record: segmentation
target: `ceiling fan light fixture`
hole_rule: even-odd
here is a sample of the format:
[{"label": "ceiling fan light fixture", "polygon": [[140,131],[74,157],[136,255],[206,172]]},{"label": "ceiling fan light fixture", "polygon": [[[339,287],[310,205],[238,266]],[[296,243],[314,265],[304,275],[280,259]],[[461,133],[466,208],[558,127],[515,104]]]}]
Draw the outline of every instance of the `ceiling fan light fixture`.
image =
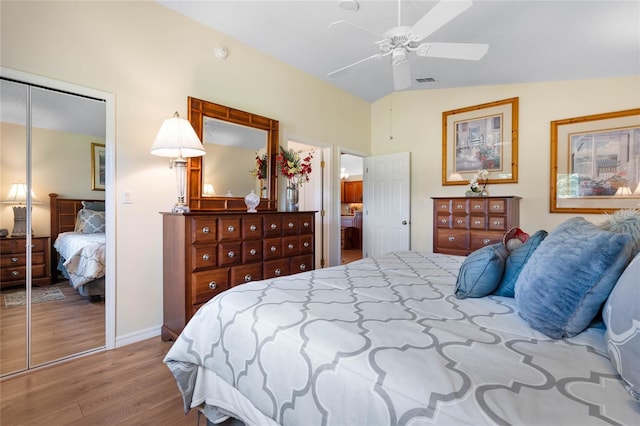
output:
[{"label": "ceiling fan light fixture", "polygon": [[392,61],[394,66],[399,66],[397,65],[403,64],[407,62],[407,50],[402,47],[395,47],[392,53]]},{"label": "ceiling fan light fixture", "polygon": [[339,8],[344,11],[352,13],[357,12],[359,9],[359,3],[355,0],[339,0],[338,3]]}]

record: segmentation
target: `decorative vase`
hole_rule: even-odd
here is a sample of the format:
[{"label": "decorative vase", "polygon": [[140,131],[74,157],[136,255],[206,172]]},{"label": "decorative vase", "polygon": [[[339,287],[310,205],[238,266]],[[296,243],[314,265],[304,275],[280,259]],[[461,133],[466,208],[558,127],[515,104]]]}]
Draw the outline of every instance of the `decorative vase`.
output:
[{"label": "decorative vase", "polygon": [[296,186],[288,186],[286,189],[286,211],[298,211],[299,193],[299,188]]},{"label": "decorative vase", "polygon": [[257,212],[256,207],[259,205],[260,201],[260,197],[256,194],[255,194],[254,190],[251,190],[251,192],[245,196],[244,200],[246,205],[248,209],[247,212]]}]

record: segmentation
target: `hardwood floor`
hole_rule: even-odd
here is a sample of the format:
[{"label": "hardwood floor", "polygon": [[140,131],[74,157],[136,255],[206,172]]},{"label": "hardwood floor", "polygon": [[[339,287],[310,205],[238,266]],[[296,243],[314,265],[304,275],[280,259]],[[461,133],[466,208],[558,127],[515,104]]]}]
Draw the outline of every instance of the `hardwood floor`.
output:
[{"label": "hardwood floor", "polygon": [[[196,425],[197,416],[194,410],[184,415],[182,401],[175,381],[169,370],[161,361],[171,346],[172,342],[164,342],[158,337],[109,351],[101,352],[4,380],[0,384],[0,422],[3,426],[30,425]],[[206,423],[203,417],[199,423]]]},{"label": "hardwood floor", "polygon": [[[32,304],[32,356],[31,365],[37,366],[78,353],[105,346],[105,308],[104,301],[92,303],[77,293],[68,283],[64,282],[57,285],[64,295],[65,299]],[[5,290],[0,295],[0,374],[5,374],[25,369],[26,364],[26,306],[6,307],[4,301]]]},{"label": "hardwood floor", "polygon": [[362,258],[362,250],[360,249],[342,249],[341,252],[341,263],[344,264],[349,263]]}]

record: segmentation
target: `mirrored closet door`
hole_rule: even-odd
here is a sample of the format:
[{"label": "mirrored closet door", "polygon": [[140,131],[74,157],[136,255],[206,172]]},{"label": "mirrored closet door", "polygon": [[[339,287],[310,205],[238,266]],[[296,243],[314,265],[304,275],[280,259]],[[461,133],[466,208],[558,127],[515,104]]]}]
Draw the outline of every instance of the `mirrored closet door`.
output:
[{"label": "mirrored closet door", "polygon": [[[104,254],[105,134],[105,101],[2,78],[0,82],[0,202],[0,228],[7,229],[7,235],[0,238],[0,375],[6,375],[36,367],[101,348],[105,346]],[[103,258],[91,257],[101,250]],[[76,237],[80,239],[67,241],[66,237]]]}]

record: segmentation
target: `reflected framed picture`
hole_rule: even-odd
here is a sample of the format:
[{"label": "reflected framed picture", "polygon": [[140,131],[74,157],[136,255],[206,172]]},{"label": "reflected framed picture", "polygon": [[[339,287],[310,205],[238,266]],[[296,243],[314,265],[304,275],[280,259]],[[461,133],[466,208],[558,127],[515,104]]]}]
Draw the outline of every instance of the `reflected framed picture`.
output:
[{"label": "reflected framed picture", "polygon": [[91,143],[91,174],[92,190],[105,191],[106,176],[105,174],[106,162],[106,153],[105,144]]},{"label": "reflected framed picture", "polygon": [[443,112],[443,132],[442,185],[467,185],[472,177],[480,170],[484,169],[489,172],[488,179],[488,184],[507,183],[517,183],[518,178],[518,97]]},{"label": "reflected framed picture", "polygon": [[550,213],[606,213],[625,208],[640,208],[640,109],[626,110],[559,120],[551,122],[551,184]]}]

